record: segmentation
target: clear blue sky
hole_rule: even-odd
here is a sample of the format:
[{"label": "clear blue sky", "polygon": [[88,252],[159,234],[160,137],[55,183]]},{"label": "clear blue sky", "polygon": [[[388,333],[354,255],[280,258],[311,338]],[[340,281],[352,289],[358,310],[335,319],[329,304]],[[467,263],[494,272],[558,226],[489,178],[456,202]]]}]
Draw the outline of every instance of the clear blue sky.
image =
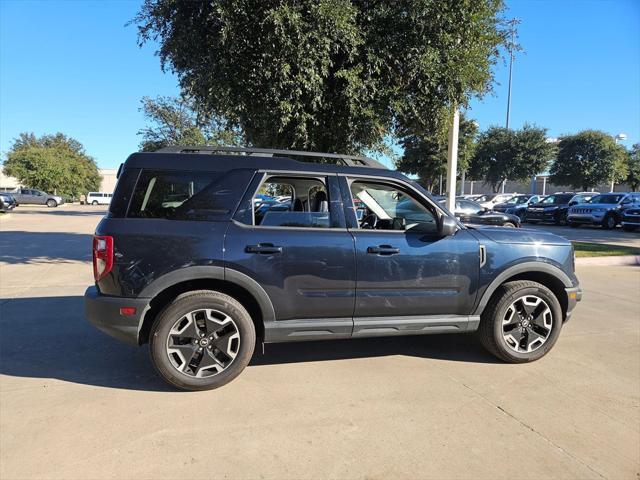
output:
[{"label": "clear blue sky", "polygon": [[[79,140],[102,168],[114,168],[139,146],[137,132],[145,123],[139,110],[141,96],[172,95],[179,93],[174,75],[162,73],[153,47],[137,48],[135,27],[124,25],[136,14],[140,1],[36,1],[0,0],[0,150],[4,155],[19,132],[32,131],[37,134],[63,132]],[[519,41],[523,48],[514,65],[511,127],[518,127],[527,121],[548,128],[550,137],[589,128],[599,129],[615,134],[622,132],[628,135],[627,146],[640,141],[640,1],[636,0],[510,0],[507,16],[520,18]],[[500,63],[496,69],[495,93],[480,101],[474,101],[470,116],[476,119],[482,129],[494,124],[503,126],[505,119],[508,68]]]}]

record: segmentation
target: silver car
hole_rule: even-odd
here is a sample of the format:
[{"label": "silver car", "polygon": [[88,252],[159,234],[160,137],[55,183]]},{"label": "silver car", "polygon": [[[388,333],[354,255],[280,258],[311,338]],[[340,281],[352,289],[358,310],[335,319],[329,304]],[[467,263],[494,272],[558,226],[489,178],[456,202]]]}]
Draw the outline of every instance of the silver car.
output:
[{"label": "silver car", "polygon": [[16,200],[18,204],[25,204],[46,205],[49,207],[56,207],[64,203],[64,199],[59,196],[46,193],[36,189],[20,188],[14,192],[10,192],[11,194]]},{"label": "silver car", "polygon": [[613,229],[621,222],[622,216],[622,211],[627,207],[634,203],[640,202],[640,193],[633,192],[629,193],[615,192],[597,195],[592,198],[586,203],[579,204],[571,207],[568,212],[568,222],[571,227],[577,227],[583,224],[596,225],[600,225],[606,229]]}]

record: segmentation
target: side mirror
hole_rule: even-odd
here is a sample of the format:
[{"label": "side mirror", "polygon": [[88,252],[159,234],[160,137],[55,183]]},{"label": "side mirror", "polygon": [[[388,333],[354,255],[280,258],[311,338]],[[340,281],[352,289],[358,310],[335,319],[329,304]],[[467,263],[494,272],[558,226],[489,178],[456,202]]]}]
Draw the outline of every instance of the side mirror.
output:
[{"label": "side mirror", "polygon": [[442,216],[441,221],[439,227],[439,234],[443,236],[450,236],[456,233],[458,229],[458,225],[454,219],[448,216]]}]

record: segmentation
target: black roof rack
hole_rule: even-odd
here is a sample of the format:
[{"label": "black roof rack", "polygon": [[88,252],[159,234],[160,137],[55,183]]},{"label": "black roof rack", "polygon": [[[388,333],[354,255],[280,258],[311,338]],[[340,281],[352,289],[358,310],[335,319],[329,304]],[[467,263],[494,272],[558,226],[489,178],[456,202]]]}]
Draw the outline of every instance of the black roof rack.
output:
[{"label": "black roof rack", "polygon": [[301,151],[255,148],[233,147],[201,146],[170,146],[157,150],[157,153],[180,153],[203,154],[234,154],[254,156],[283,157],[305,162],[318,163],[330,163],[348,166],[360,166],[373,168],[388,169],[385,165],[371,158],[360,156],[326,153]]}]

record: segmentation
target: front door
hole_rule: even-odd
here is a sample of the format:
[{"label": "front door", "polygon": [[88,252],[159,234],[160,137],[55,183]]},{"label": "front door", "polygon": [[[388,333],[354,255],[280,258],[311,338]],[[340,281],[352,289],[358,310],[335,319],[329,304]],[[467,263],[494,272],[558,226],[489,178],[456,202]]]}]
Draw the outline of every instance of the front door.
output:
[{"label": "front door", "polygon": [[[479,264],[479,243],[467,230],[461,229],[453,235],[444,237],[438,234],[438,224],[441,211],[424,197],[403,183],[354,178],[341,178],[341,185],[351,198],[342,197],[346,200],[355,199],[366,206],[362,219],[357,221],[350,230],[355,239],[357,280],[356,289],[355,322],[360,317],[390,317],[444,315],[469,315],[473,307],[478,284]],[[417,223],[421,224],[420,232],[411,230]],[[347,209],[347,215],[353,214],[353,209]]]},{"label": "front door", "polygon": [[354,307],[355,283],[355,267],[353,238],[345,227],[343,208],[336,176],[323,174],[316,175],[280,174],[258,174],[227,232],[225,239],[225,267],[246,274],[260,284],[271,300],[277,321],[308,319],[326,320],[339,318],[344,320],[344,334],[350,334]]}]

